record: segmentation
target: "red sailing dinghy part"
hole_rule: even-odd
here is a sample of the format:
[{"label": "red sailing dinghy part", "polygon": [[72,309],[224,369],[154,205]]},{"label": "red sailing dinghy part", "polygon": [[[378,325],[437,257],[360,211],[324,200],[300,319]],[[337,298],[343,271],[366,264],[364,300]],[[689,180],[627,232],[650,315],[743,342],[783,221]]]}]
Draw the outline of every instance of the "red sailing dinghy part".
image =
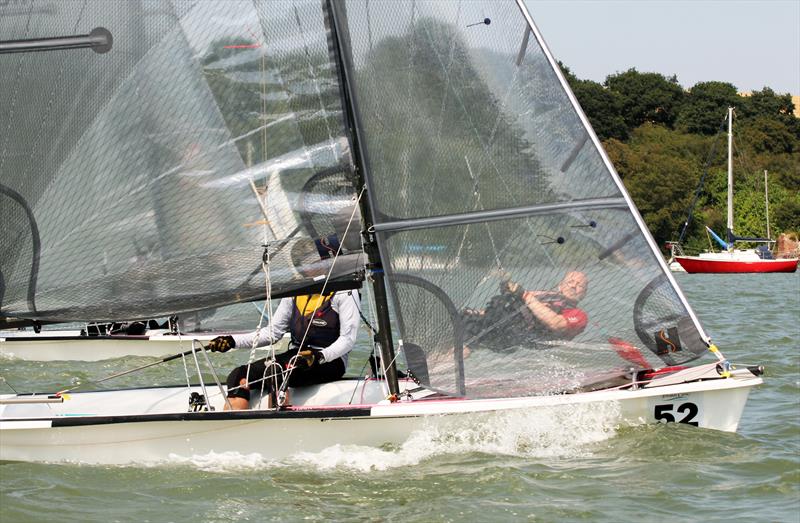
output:
[{"label": "red sailing dinghy part", "polygon": [[614,337],[610,337],[608,340],[612,345],[620,357],[644,369],[650,368],[651,364],[644,358],[639,349],[622,339]]}]

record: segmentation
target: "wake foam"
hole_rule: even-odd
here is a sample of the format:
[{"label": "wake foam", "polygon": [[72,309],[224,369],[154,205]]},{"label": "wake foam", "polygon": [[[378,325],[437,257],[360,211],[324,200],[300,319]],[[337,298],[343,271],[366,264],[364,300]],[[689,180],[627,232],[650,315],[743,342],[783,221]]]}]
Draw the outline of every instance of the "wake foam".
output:
[{"label": "wake foam", "polygon": [[323,472],[332,470],[381,471],[414,465],[440,455],[477,453],[534,458],[570,458],[591,456],[591,450],[588,445],[615,437],[620,413],[618,403],[594,403],[539,408],[532,410],[523,410],[476,414],[468,416],[444,416],[427,419],[422,428],[413,432],[405,442],[399,445],[378,447],[351,445],[333,445],[319,452],[303,452],[278,461],[267,460],[259,454],[243,454],[235,452],[213,453],[188,457],[172,457],[168,464],[188,466],[206,471],[226,473],[248,469],[291,467]]}]

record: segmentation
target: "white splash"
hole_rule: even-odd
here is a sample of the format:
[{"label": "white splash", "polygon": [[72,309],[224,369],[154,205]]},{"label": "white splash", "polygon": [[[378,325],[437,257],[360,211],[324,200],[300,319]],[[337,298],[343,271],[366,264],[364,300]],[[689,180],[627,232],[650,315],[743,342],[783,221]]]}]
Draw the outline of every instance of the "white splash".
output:
[{"label": "white splash", "polygon": [[588,445],[609,439],[615,435],[620,413],[618,403],[569,405],[525,411],[480,414],[467,417],[448,416],[431,418],[422,429],[415,431],[402,445],[390,447],[375,447],[352,445],[334,445],[319,452],[303,452],[279,461],[268,460],[259,454],[243,454],[235,452],[215,453],[185,457],[172,456],[168,463],[194,467],[204,471],[225,473],[247,469],[255,470],[267,468],[300,467],[320,471],[342,469],[364,472],[385,470],[414,465],[439,455],[477,453],[534,458],[571,458],[592,455]]}]

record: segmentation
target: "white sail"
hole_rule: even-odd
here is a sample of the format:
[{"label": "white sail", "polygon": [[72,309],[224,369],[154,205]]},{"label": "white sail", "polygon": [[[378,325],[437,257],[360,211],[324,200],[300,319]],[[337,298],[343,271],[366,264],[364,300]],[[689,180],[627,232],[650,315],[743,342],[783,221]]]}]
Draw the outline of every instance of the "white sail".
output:
[{"label": "white sail", "polygon": [[[91,30],[102,25],[113,37],[112,49],[102,54],[83,49],[48,52],[0,54],[3,71],[0,87],[7,101],[0,110],[5,129],[0,145],[2,215],[4,228],[0,237],[0,270],[4,282],[0,305],[3,317],[47,321],[94,321],[156,317],[263,297],[264,279],[261,263],[265,244],[271,245],[277,268],[272,276],[276,294],[308,285],[331,262],[320,260],[308,231],[301,224],[300,208],[271,206],[273,230],[256,224],[263,216],[250,184],[263,188],[277,177],[285,191],[298,191],[311,179],[325,172],[341,177],[353,170],[345,148],[338,89],[329,65],[324,32],[310,29],[289,2],[270,7],[250,2],[89,2],[81,11],[64,2],[24,12],[10,5],[2,6],[2,39],[15,41]],[[352,274],[353,265],[342,262],[336,276]],[[342,191],[329,195],[333,206],[342,198]],[[343,200],[352,205],[353,188]],[[329,225],[320,235],[336,233]]]}]

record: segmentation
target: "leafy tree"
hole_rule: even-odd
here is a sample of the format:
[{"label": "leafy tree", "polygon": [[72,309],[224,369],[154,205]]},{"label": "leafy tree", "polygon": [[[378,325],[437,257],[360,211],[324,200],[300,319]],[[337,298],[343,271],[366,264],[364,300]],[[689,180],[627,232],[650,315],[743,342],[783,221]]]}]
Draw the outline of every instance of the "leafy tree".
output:
[{"label": "leafy tree", "polygon": [[728,107],[735,106],[739,99],[735,86],[729,83],[719,82],[701,82],[692,87],[686,96],[676,120],[676,127],[685,132],[712,135],[716,134],[723,124]]},{"label": "leafy tree", "polygon": [[663,245],[668,240],[677,238],[679,226],[683,222],[700,175],[698,167],[700,162],[696,152],[703,148],[698,143],[705,141],[692,135],[672,132],[661,126],[645,125],[633,131],[629,145],[613,139],[606,142],[606,149],[649,228],[659,245]]},{"label": "leafy tree", "polygon": [[760,91],[755,91],[749,96],[743,97],[743,102],[741,108],[741,115],[744,117],[755,117],[759,116],[776,117],[780,117],[780,115],[793,115],[794,107],[790,94],[779,95],[769,87],[765,87]]},{"label": "leafy tree", "polygon": [[623,99],[622,115],[630,130],[646,122],[666,125],[668,127],[673,127],[675,121],[684,97],[683,89],[678,83],[676,77],[667,78],[659,73],[639,73],[634,67],[625,72],[608,76],[604,84],[611,91],[619,94]]},{"label": "leafy tree", "polygon": [[584,100],[581,104],[598,136],[602,140],[613,138],[624,140],[628,138],[629,132],[624,119],[620,114],[623,102],[621,95],[605,88],[599,83],[587,80],[581,80],[572,88],[579,100]]},{"label": "leafy tree", "polygon": [[782,188],[781,192],[785,192],[785,196],[781,199],[773,198],[775,190],[771,189],[770,198],[770,222],[773,232],[772,236],[777,236],[778,233],[785,231],[800,231],[800,193],[788,191]]},{"label": "leafy tree", "polygon": [[[725,109],[731,106],[736,107],[734,166],[734,229],[739,236],[763,236],[765,232],[763,169],[769,170],[770,222],[772,236],[785,232],[800,230],[800,120],[792,114],[794,108],[789,95],[779,95],[767,87],[749,96],[739,96],[734,85],[722,82],[700,82],[684,95],[674,80],[655,73],[639,73],[634,69],[608,77],[601,91],[593,82],[580,80],[562,65],[568,81],[599,135],[603,138],[605,147],[651,231],[660,244],[669,239],[676,239],[686,217],[686,213],[703,171],[708,170],[703,189],[696,203],[684,247],[689,252],[707,249],[709,244],[704,225],[721,234],[725,231],[727,219],[727,156],[724,135],[716,133],[724,123]],[[622,116],[629,130],[627,136],[609,124]],[[615,104],[615,96],[621,97],[622,106]],[[675,130],[668,129],[674,123]]]},{"label": "leafy tree", "polygon": [[800,140],[800,119],[794,116],[794,106],[790,94],[777,94],[771,89],[766,87],[760,91],[753,92],[750,96],[742,97],[738,114],[744,119],[763,117],[773,120],[782,122],[796,138],[794,139]]},{"label": "leafy tree", "polygon": [[744,122],[741,131],[736,132],[753,152],[757,154],[762,153],[776,154],[785,153],[791,153],[800,146],[795,136],[790,130],[782,121],[764,116],[760,116]]},{"label": "leafy tree", "polygon": [[629,137],[629,131],[622,114],[623,100],[621,95],[606,88],[599,83],[589,80],[580,80],[565,66],[558,62],[570,86],[584,111],[589,119],[593,129],[601,140],[612,138],[624,141]]}]

